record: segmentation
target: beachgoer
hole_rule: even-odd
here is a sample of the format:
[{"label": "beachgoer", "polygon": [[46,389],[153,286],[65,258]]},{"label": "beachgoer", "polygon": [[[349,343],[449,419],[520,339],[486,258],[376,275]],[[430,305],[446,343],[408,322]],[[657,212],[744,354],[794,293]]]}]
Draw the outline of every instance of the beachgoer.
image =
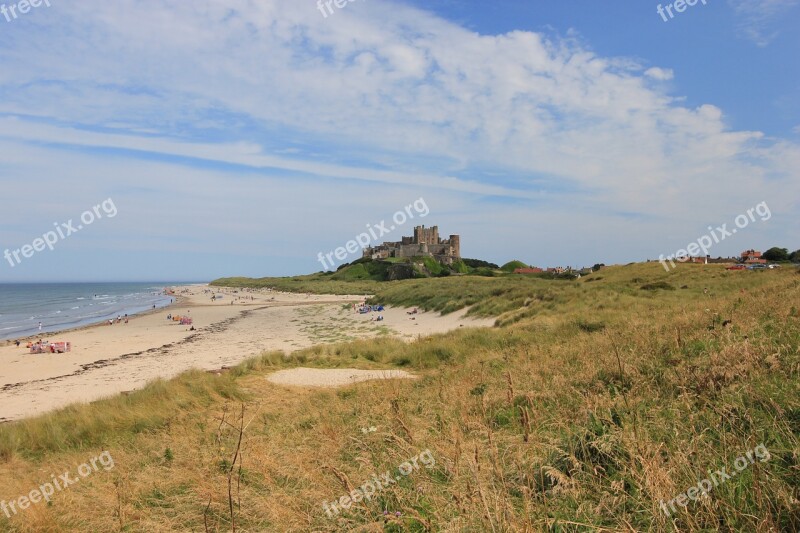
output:
[{"label": "beachgoer", "polygon": [[18,340],[16,340],[15,343],[18,348],[20,345],[20,341]]},{"label": "beachgoer", "polygon": [[42,329],[42,322],[39,322],[38,325],[38,330],[41,331]]}]

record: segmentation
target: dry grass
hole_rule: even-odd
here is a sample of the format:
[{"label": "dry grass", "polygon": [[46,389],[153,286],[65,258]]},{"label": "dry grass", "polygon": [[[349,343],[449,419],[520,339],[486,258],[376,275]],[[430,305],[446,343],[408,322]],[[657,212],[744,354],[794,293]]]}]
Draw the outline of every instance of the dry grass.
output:
[{"label": "dry grass", "polygon": [[[800,527],[800,444],[800,312],[800,277],[791,272],[726,272],[720,268],[683,265],[667,275],[658,264],[610,268],[576,282],[525,281],[532,286],[493,296],[492,307],[508,307],[493,330],[462,330],[409,344],[385,338],[310,348],[289,358],[269,353],[219,377],[195,372],[136,394],[0,428],[2,499],[14,498],[106,449],[115,457],[116,469],[96,474],[56,495],[51,506],[40,504],[9,520],[0,513],[0,529],[7,531],[205,531],[231,531],[231,501],[238,531],[797,531]],[[298,391],[271,385],[263,376],[272,370],[299,365],[327,367],[406,367],[423,376],[416,381],[368,382],[337,390]],[[668,520],[658,503],[672,498],[762,442],[773,458],[751,467]],[[372,498],[329,519],[322,505],[422,452],[428,448],[437,462],[434,468],[417,470]],[[469,288],[447,278],[431,280],[419,303]],[[641,285],[669,282],[676,290],[641,290]]]}]

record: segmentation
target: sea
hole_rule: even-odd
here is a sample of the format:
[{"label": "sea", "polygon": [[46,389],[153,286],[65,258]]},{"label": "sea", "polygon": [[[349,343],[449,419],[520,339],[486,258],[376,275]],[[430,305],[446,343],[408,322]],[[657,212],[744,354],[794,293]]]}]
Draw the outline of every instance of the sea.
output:
[{"label": "sea", "polygon": [[174,297],[165,293],[165,288],[189,285],[189,282],[135,282],[131,283],[46,283],[24,284],[0,284],[0,340],[21,338],[40,334],[39,323],[43,324],[40,333],[51,333],[106,321],[119,315],[132,315],[156,308],[167,307]]}]

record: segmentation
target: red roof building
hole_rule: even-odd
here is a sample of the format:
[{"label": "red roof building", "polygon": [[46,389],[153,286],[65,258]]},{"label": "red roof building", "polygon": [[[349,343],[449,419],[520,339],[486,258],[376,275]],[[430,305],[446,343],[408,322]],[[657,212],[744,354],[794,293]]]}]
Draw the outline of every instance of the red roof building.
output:
[{"label": "red roof building", "polygon": [[753,249],[742,252],[741,261],[747,264],[765,264],[768,262],[762,258],[762,254],[760,251],[752,250]]},{"label": "red roof building", "polygon": [[519,268],[515,269],[513,273],[516,274],[530,274],[541,273],[544,271],[540,268],[534,268]]}]

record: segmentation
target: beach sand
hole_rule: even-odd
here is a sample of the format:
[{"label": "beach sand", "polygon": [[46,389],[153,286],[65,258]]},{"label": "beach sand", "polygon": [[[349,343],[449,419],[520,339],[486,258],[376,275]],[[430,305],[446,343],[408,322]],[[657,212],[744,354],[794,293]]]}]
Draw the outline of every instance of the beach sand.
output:
[{"label": "beach sand", "polygon": [[413,379],[417,377],[403,370],[381,370],[337,369],[318,369],[302,368],[287,369],[272,373],[266,379],[274,384],[293,387],[323,387],[332,388],[350,385],[364,381],[394,379]]},{"label": "beach sand", "polygon": [[[383,322],[371,321],[378,313],[359,315],[352,310],[352,303],[363,300],[363,296],[341,296],[293,294],[262,290],[235,294],[232,289],[215,290],[215,294],[225,294],[222,300],[212,302],[206,286],[199,285],[179,289],[177,303],[167,308],[130,318],[129,323],[91,326],[67,332],[42,336],[46,341],[71,341],[73,351],[61,354],[30,354],[23,343],[19,348],[9,342],[0,347],[0,422],[41,414],[77,402],[86,402],[137,389],[158,378],[169,379],[189,369],[213,370],[235,365],[264,351],[282,350],[287,353],[318,344],[389,334],[411,341],[422,336],[464,327],[492,326],[494,320],[464,318],[464,311],[444,316],[433,313],[407,314],[403,308],[386,308]],[[165,318],[170,314],[192,316],[196,332]]]}]

